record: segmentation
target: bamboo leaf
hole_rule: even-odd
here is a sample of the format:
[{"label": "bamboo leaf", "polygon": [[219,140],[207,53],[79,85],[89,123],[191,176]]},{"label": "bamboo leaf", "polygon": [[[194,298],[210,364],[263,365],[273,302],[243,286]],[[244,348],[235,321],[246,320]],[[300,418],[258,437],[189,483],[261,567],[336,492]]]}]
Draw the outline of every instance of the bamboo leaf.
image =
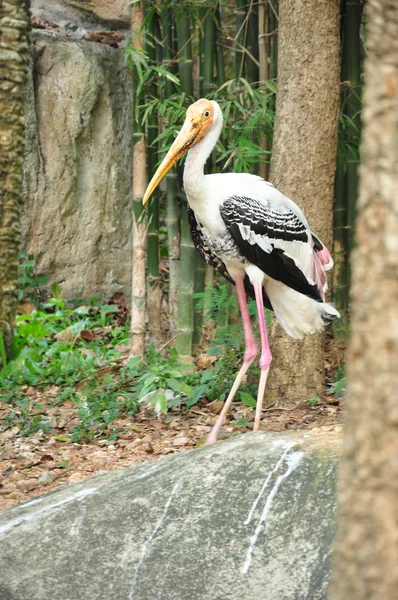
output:
[{"label": "bamboo leaf", "polygon": [[180,82],[178,77],[166,70],[161,67],[156,66],[158,67],[152,67],[152,70],[169,80],[178,86],[180,85]]}]

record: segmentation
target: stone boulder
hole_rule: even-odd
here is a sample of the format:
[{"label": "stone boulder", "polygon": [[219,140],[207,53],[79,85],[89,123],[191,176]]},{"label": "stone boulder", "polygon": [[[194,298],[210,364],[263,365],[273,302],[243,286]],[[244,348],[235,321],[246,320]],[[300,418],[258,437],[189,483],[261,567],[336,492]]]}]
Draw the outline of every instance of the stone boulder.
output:
[{"label": "stone boulder", "polygon": [[30,92],[28,100],[25,166],[25,205],[23,213],[23,247],[35,257],[38,274],[50,275],[52,281],[60,283],[65,298],[87,298],[92,295],[109,296],[120,290],[129,296],[131,277],[131,225],[132,221],[131,172],[132,92],[130,77],[126,70],[122,51],[103,45],[85,42],[74,42],[48,32],[33,32],[34,62]]},{"label": "stone boulder", "polygon": [[129,22],[130,6],[129,0],[114,0],[110,3],[109,0],[65,0],[66,4],[80,9],[93,14],[100,19],[104,21],[118,22],[124,23]]},{"label": "stone boulder", "polygon": [[130,0],[52,0],[31,0],[31,6],[32,14],[44,20],[49,20],[55,22],[65,30],[69,32],[75,29],[91,29],[95,28],[116,29],[129,29],[130,25]]},{"label": "stone boulder", "polygon": [[105,599],[120,600],[326,600],[330,569],[330,551],[335,532],[336,476],[339,440],[332,434],[302,436],[298,434],[279,435],[258,433],[237,437],[212,446],[88,479],[4,512],[0,514],[0,596],[2,600],[82,600]]}]

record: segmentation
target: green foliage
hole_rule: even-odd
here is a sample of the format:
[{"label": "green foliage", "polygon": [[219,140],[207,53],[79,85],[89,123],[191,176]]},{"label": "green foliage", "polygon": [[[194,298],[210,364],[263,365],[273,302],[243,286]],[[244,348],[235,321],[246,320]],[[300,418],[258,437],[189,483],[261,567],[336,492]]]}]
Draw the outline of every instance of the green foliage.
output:
[{"label": "green foliage", "polygon": [[[233,79],[227,82],[213,93],[206,95],[210,99],[215,99],[220,105],[225,121],[228,126],[223,128],[221,136],[217,146],[218,154],[215,166],[218,171],[227,170],[237,172],[253,172],[256,164],[269,159],[269,152],[265,152],[256,141],[260,133],[264,133],[272,142],[274,115],[272,108],[276,91],[276,84],[272,80],[253,86],[241,77],[238,81]],[[181,92],[168,97],[149,97],[145,103],[139,109],[139,119],[143,125],[147,123],[149,117],[154,113],[159,115],[164,125],[162,133],[157,137],[154,143],[162,142],[162,151],[166,152],[173,142],[184,120],[187,106],[191,99]]]},{"label": "green foliage", "polygon": [[347,384],[347,378],[345,375],[345,365],[341,364],[338,369],[336,375],[336,379],[329,387],[326,392],[329,395],[336,394],[339,398],[339,396],[343,396],[346,390]]},{"label": "green foliage", "polygon": [[[237,363],[241,358],[242,334],[240,325],[228,326],[226,316],[234,305],[227,285],[209,289],[211,299],[209,309],[219,328],[208,353],[219,358],[212,368],[201,371],[179,362],[176,351],[172,349],[165,357],[150,346],[144,359],[134,358],[119,366],[120,354],[117,347],[128,344],[128,324],[117,324],[117,307],[95,303],[70,309],[60,297],[52,298],[31,313],[18,316],[16,333],[7,363],[1,336],[0,351],[4,366],[0,373],[0,399],[12,409],[5,419],[6,427],[18,426],[22,435],[29,435],[39,430],[51,431],[53,426],[39,402],[32,402],[25,390],[31,386],[41,392],[40,396],[47,407],[61,405],[67,401],[72,402],[77,410],[78,422],[63,436],[76,442],[82,442],[105,435],[110,439],[117,439],[118,427],[112,425],[115,419],[134,415],[143,401],[159,414],[185,405],[188,409],[204,398],[208,400],[225,399],[236,375]],[[255,406],[255,386],[246,385],[238,394],[238,399],[248,406]],[[46,393],[50,386],[57,389],[56,397]],[[199,299],[203,302],[203,293]]]},{"label": "green foliage", "polygon": [[18,279],[19,297],[19,301],[23,298],[31,298],[36,301],[38,294],[38,288],[47,284],[49,278],[46,276],[37,276],[35,272],[35,263],[33,255],[31,254],[27,256],[25,251],[20,251],[20,263]]},{"label": "green foliage", "polygon": [[318,402],[318,398],[316,397],[312,397],[311,399],[307,400],[307,406],[312,407],[313,407],[317,406]]},{"label": "green foliage", "polygon": [[[339,134],[338,141],[337,162],[342,165],[345,170],[349,162],[350,161],[358,161],[360,158],[360,143],[361,129],[356,122],[343,112],[345,105],[343,100],[340,108],[339,119]],[[351,134],[350,139],[347,139],[347,133],[349,130]],[[361,111],[363,106],[361,103]],[[353,135],[353,131],[355,131],[355,135]]]},{"label": "green foliage", "polygon": [[[87,438],[91,436],[89,424],[96,430],[102,428],[97,425],[106,424],[116,416],[130,411],[138,406],[127,396],[122,406],[116,400],[120,385],[99,376],[99,369],[106,364],[111,364],[121,356],[115,347],[128,342],[128,325],[116,326],[113,318],[116,307],[107,305],[87,307],[67,308],[64,301],[58,298],[52,298],[40,308],[16,318],[17,330],[8,357],[8,362],[3,360],[3,368],[0,372],[0,399],[13,406],[14,410],[6,419],[7,424],[20,426],[22,436],[40,429],[48,430],[52,426],[39,415],[31,416],[31,412],[36,406],[29,407],[30,400],[23,391],[30,385],[42,391],[44,399],[48,402],[62,403],[66,399],[74,400],[79,409],[80,425],[77,433],[73,431],[74,439],[81,438],[83,430]],[[49,385],[58,386],[58,395],[54,401],[47,397],[45,392]],[[88,336],[92,341],[86,342],[82,333],[98,329],[103,330],[96,341],[94,333]],[[77,391],[78,382],[84,382],[83,392]],[[110,331],[106,331],[111,323],[115,326]],[[0,354],[3,345],[0,339]]]}]

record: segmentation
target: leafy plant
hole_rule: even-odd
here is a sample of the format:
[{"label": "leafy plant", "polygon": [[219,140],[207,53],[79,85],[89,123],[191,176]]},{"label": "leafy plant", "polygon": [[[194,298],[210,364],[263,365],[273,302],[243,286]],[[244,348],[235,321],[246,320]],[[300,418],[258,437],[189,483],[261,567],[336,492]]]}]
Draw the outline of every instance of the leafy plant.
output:
[{"label": "leafy plant", "polygon": [[310,407],[314,407],[317,406],[318,402],[318,398],[317,397],[313,397],[309,399],[308,399],[306,404]]},{"label": "leafy plant", "polygon": [[336,381],[332,383],[329,387],[326,392],[328,395],[335,394],[338,396],[344,395],[347,385],[347,379],[345,375],[345,365],[341,364],[337,371],[336,377]]},{"label": "leafy plant", "polygon": [[24,298],[28,298],[37,299],[38,293],[38,288],[47,284],[49,277],[45,276],[37,276],[35,272],[35,262],[33,254],[27,255],[25,251],[20,251],[20,260],[18,280],[19,294],[19,298],[20,302]]}]

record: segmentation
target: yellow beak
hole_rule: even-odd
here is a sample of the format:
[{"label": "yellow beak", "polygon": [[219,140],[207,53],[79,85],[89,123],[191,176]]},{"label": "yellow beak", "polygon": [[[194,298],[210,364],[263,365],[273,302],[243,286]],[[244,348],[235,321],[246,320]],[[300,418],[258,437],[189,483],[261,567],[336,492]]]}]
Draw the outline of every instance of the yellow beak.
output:
[{"label": "yellow beak", "polygon": [[156,188],[168,172],[183,155],[198,141],[202,138],[205,132],[201,128],[197,120],[193,118],[187,118],[185,121],[183,126],[173,144],[155,173],[146,190],[143,199],[143,205],[145,205]]}]

